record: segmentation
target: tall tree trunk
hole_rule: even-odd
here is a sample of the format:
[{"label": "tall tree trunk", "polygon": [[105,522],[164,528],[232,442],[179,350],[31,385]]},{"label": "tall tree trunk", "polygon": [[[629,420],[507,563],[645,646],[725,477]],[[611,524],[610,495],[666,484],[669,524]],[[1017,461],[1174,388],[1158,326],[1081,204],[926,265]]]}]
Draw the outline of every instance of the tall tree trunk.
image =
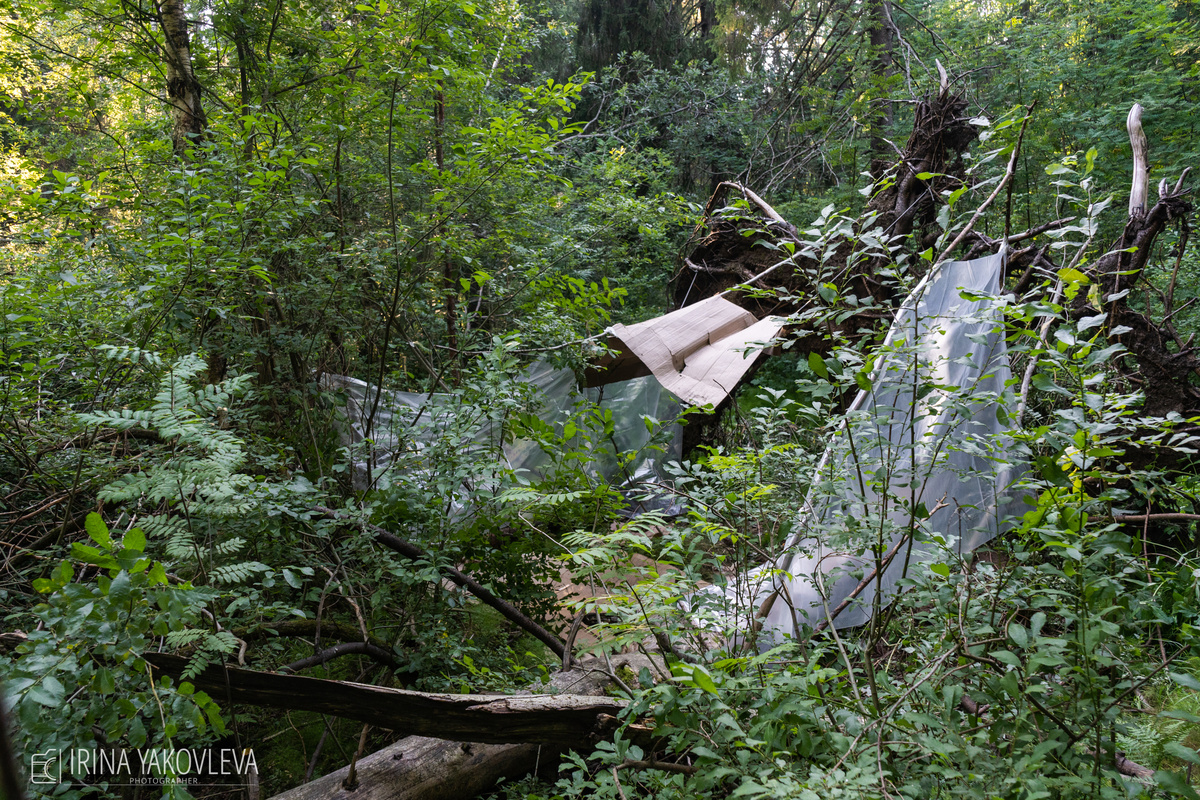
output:
[{"label": "tall tree trunk", "polygon": [[167,94],[174,118],[172,137],[175,153],[183,157],[188,147],[194,144],[203,133],[206,122],[201,100],[201,87],[193,72],[184,0],[160,0],[158,8],[160,24],[164,35],[164,59],[167,69]]},{"label": "tall tree trunk", "polygon": [[703,40],[707,41],[711,36],[716,23],[716,10],[714,0],[702,0],[699,4],[699,9],[700,35]]},{"label": "tall tree trunk", "polygon": [[[889,0],[871,0],[868,7],[869,25],[867,32],[871,49],[872,71],[876,85],[882,85],[892,73],[893,63],[893,46]],[[897,155],[884,139],[893,119],[893,104],[879,92],[879,97],[872,100],[873,105],[870,122],[871,172],[876,176],[895,161]]]},{"label": "tall tree trunk", "polygon": [[[457,303],[459,288],[456,268],[448,250],[444,246],[441,251],[444,290],[446,294],[445,305],[445,317],[448,344],[452,351],[452,357],[457,359],[458,339],[458,318]],[[443,84],[439,83],[435,99],[435,159],[439,173],[444,173],[446,169],[444,157],[445,118],[446,108],[445,93]],[[440,223],[444,226],[449,222],[447,218]],[[439,209],[440,216],[443,209]]]}]

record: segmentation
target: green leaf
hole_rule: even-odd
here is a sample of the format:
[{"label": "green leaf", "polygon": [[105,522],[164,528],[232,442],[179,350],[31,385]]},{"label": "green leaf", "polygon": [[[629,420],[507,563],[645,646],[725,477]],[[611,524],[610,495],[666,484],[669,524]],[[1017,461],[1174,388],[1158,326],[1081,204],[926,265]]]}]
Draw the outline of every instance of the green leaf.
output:
[{"label": "green leaf", "polygon": [[72,557],[80,561],[91,564],[95,564],[105,555],[98,548],[77,543],[71,543],[71,549]]},{"label": "green leaf", "polygon": [[111,601],[118,603],[124,602],[131,592],[131,582],[128,573],[121,571],[111,582],[107,593]]},{"label": "green leaf", "polygon": [[702,667],[697,666],[693,671],[691,676],[693,681],[698,688],[715,696],[718,694],[717,686],[707,671]]},{"label": "green leaf", "polygon": [[711,676],[703,666],[680,663],[672,667],[675,678],[685,685],[691,685],[713,695],[717,695],[717,687]]},{"label": "green leaf", "polygon": [[1194,764],[1200,765],[1200,755],[1193,749],[1185,746],[1178,742],[1169,742],[1163,746],[1165,752],[1181,760]]},{"label": "green leaf", "polygon": [[827,380],[830,376],[824,360],[817,352],[810,352],[808,358],[809,367],[820,377]]},{"label": "green leaf", "polygon": [[1074,300],[1081,288],[1090,284],[1090,280],[1085,274],[1074,268],[1066,268],[1059,271],[1058,276],[1063,282],[1064,286],[1063,293],[1068,301]]},{"label": "green leaf", "polygon": [[1161,788],[1177,796],[1187,797],[1191,800],[1200,800],[1200,795],[1187,783],[1183,777],[1175,773],[1164,770],[1160,770],[1154,773],[1154,779]]},{"label": "green leaf", "polygon": [[97,548],[75,542],[71,544],[71,554],[74,559],[84,563],[110,569],[118,567],[117,561],[107,553],[103,552]]},{"label": "green leaf", "polygon": [[1002,663],[1013,667],[1018,670],[1022,668],[1022,663],[1017,655],[1007,650],[996,650],[988,653],[990,657]]},{"label": "green leaf", "polygon": [[1008,632],[1009,636],[1017,646],[1023,649],[1028,646],[1028,633],[1024,627],[1016,622],[1012,622],[1008,627]]},{"label": "green leaf", "polygon": [[86,531],[91,539],[104,548],[108,550],[112,549],[111,537],[107,526],[100,515],[95,512],[87,514],[85,525]]},{"label": "green leaf", "polygon": [[30,689],[28,696],[37,703],[50,708],[60,708],[65,696],[65,689],[62,683],[52,675],[46,675],[41,682]]},{"label": "green leaf", "polygon": [[1070,397],[1071,393],[1063,387],[1059,386],[1047,375],[1043,373],[1038,373],[1032,377],[1032,385],[1039,390],[1055,393]]},{"label": "green leaf", "polygon": [[108,667],[102,667],[97,670],[93,685],[96,692],[100,694],[109,694],[115,691],[115,683],[112,672]]},{"label": "green leaf", "polygon": [[122,542],[123,547],[137,553],[141,553],[145,551],[146,543],[146,537],[143,531],[139,528],[133,528],[124,535]]},{"label": "green leaf", "polygon": [[930,571],[945,578],[948,578],[950,573],[950,569],[948,565],[943,563],[932,564]]},{"label": "green leaf", "polygon": [[1200,691],[1200,680],[1190,674],[1184,673],[1178,673],[1172,672],[1168,674],[1172,681],[1182,686],[1196,691]]},{"label": "green leaf", "polygon": [[1061,467],[1054,458],[1047,456],[1038,456],[1034,458],[1034,464],[1042,478],[1056,486],[1065,487],[1070,485],[1070,480],[1068,475]]}]

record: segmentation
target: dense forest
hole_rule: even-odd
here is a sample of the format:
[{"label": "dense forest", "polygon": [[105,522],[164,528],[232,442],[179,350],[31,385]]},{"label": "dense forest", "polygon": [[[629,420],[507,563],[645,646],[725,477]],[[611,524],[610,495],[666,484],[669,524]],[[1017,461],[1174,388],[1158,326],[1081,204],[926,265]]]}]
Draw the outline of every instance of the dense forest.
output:
[{"label": "dense forest", "polygon": [[[258,798],[1043,798],[1200,796],[1200,260],[1190,168],[1200,166],[1200,6],[1193,0],[540,0],[80,0],[0,0],[0,797]],[[718,341],[694,312],[713,308],[773,332],[735,352],[749,366],[709,402],[691,399],[621,344],[670,313],[706,347]],[[940,275],[963,261],[999,269],[994,288],[956,287],[949,300],[979,310],[935,348],[894,332]],[[781,555],[814,546],[848,554],[811,614],[795,612]],[[1009,482],[970,476],[974,502],[949,489],[918,499],[916,468],[945,472],[966,458]],[[1003,493],[1014,498],[988,542],[938,520]],[[928,413],[990,424],[988,435],[934,421],[925,439],[911,433]],[[747,574],[776,587],[767,600],[735,601]],[[665,370],[686,374],[696,353],[670,351]],[[786,603],[790,626],[771,628]]]}]

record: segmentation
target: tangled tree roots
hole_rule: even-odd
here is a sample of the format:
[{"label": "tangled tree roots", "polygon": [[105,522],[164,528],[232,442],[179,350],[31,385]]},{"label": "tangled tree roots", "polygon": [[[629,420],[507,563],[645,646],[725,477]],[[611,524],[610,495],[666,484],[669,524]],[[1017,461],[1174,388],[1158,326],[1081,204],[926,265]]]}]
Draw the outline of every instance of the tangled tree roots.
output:
[{"label": "tangled tree roots", "polygon": [[[705,221],[696,232],[696,245],[676,279],[676,305],[683,306],[742,285],[754,290],[731,293],[730,298],[757,314],[792,314],[803,339],[792,345],[798,352],[827,350],[835,339],[853,339],[885,327],[899,290],[884,268],[898,262],[915,277],[928,265],[914,255],[934,245],[943,228],[935,223],[946,192],[961,188],[962,154],[977,136],[964,99],[943,89],[917,106],[914,128],[895,167],[875,183],[871,200],[861,218],[820,242],[806,241],[797,229],[750,189],[734,183],[722,183],[709,201]],[[1174,328],[1174,286],[1188,234],[1187,219],[1194,209],[1184,188],[1186,170],[1173,187],[1163,180],[1155,205],[1133,204],[1124,231],[1103,255],[1084,267],[1092,291],[1080,292],[1066,313],[1077,319],[1104,313],[1109,337],[1129,350],[1117,365],[1131,385],[1145,392],[1144,412],[1155,417],[1176,413],[1186,419],[1200,417],[1200,358],[1190,336],[1185,342]],[[1061,267],[1035,238],[1074,221],[1066,216],[1008,236],[1010,290],[1019,296],[1055,280]],[[1179,260],[1165,292],[1141,282],[1158,236],[1171,225],[1180,225]],[[953,257],[970,259],[995,250],[1002,242],[974,229],[963,234]],[[1156,295],[1162,314],[1153,316],[1129,304],[1143,289]],[[1175,461],[1168,448],[1153,447],[1128,454],[1134,461]],[[803,335],[803,320],[833,302],[839,314],[821,314],[822,326]],[[836,299],[819,297],[822,285],[836,286]],[[1181,422],[1180,432],[1200,432],[1200,427]],[[1145,186],[1134,185],[1133,194],[1145,198]],[[1145,149],[1134,147],[1135,159],[1145,159]],[[1140,116],[1130,134],[1140,135]]]},{"label": "tangled tree roots", "polygon": [[[890,259],[881,251],[858,258],[852,236],[837,246],[837,253],[823,264],[806,264],[804,257],[778,267],[767,280],[754,278],[778,263],[785,254],[776,248],[785,243],[802,244],[798,231],[752,191],[735,183],[722,183],[709,201],[704,222],[694,237],[698,242],[676,279],[676,305],[680,307],[744,283],[767,292],[766,296],[740,296],[735,300],[758,315],[802,311],[804,304],[796,301],[812,292],[815,276],[825,281],[842,277],[859,296],[886,302],[892,299],[891,285],[876,278],[876,270]],[[857,234],[873,233],[883,248],[916,232],[918,241],[935,238],[940,229],[931,231],[940,203],[941,191],[959,188],[963,181],[950,175],[961,170],[961,155],[978,134],[967,113],[967,100],[944,89],[919,103],[913,131],[894,169],[879,179]],[[729,205],[739,195],[746,201],[750,210]],[[917,175],[932,173],[932,179],[920,180]]]}]

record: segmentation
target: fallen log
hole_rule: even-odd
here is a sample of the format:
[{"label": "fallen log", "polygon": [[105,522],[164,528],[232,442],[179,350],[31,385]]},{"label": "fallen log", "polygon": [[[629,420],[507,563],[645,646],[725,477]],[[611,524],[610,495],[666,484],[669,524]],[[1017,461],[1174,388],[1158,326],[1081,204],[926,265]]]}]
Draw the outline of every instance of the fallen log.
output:
[{"label": "fallen log", "polygon": [[[357,786],[353,791],[343,786],[349,775],[349,766],[275,796],[271,800],[462,800],[493,789],[498,779],[524,775],[536,770],[540,765],[553,765],[561,748],[532,744],[485,744],[451,741],[421,736],[410,736],[358,760],[355,766]],[[585,667],[555,674],[546,688],[579,696],[600,695],[611,683],[604,671]],[[629,668],[636,672],[643,666],[651,666],[647,658],[639,654],[624,654],[611,657],[613,669]]]},{"label": "fallen log", "polygon": [[[625,702],[615,698],[570,694],[542,695],[486,695],[426,693],[347,682],[250,670],[212,663],[188,681],[219,701],[283,709],[317,712],[411,734],[492,744],[525,743],[587,748],[611,731],[608,719],[622,712]],[[191,660],[183,657],[149,652],[142,657],[154,669],[173,676],[182,676]]]}]

